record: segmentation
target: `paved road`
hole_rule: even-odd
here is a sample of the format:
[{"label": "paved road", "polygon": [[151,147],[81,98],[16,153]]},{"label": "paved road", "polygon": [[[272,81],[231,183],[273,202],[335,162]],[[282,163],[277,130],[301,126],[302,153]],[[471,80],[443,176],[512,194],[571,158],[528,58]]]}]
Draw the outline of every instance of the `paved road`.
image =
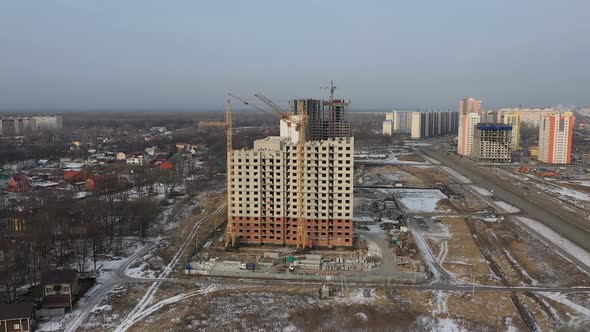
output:
[{"label": "paved road", "polygon": [[546,194],[533,192],[524,196],[523,189],[514,184],[508,179],[501,178],[483,167],[477,166],[473,161],[435,149],[427,147],[417,147],[420,151],[438,160],[443,164],[457,171],[478,185],[493,191],[495,196],[517,207],[532,218],[541,222],[586,250],[590,252],[590,224],[585,216],[568,209],[548,198]]}]

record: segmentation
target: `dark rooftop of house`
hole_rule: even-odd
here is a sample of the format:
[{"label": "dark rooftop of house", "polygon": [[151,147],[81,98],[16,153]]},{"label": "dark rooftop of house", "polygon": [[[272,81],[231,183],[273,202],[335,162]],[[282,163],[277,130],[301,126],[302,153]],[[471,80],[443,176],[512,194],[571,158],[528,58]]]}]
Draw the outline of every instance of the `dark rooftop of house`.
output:
[{"label": "dark rooftop of house", "polygon": [[70,299],[69,295],[63,294],[53,294],[55,295],[46,296],[43,300],[41,304],[42,308],[68,308],[70,305]]},{"label": "dark rooftop of house", "polygon": [[31,317],[33,310],[33,303],[29,302],[22,303],[4,304],[0,303],[0,320],[18,319]]},{"label": "dark rooftop of house", "polygon": [[74,282],[78,275],[78,270],[51,270],[43,273],[43,282],[45,285],[50,284],[61,284],[68,283],[70,284]]}]

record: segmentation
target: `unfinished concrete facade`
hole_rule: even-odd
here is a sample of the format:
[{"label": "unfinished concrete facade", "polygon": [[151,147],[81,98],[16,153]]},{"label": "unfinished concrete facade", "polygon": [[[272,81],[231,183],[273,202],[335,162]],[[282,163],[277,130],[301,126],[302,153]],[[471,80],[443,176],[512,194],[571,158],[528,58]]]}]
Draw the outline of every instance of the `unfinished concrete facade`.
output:
[{"label": "unfinished concrete facade", "polygon": [[306,176],[305,201],[297,202],[298,193],[297,164],[297,144],[293,137],[269,137],[255,141],[253,150],[237,150],[233,152],[233,169],[231,173],[231,222],[240,243],[259,244],[296,245],[298,222],[297,215],[299,202],[304,204],[306,217],[308,246],[353,246],[353,167],[354,141],[352,137],[335,138],[319,141],[310,141],[306,143]]},{"label": "unfinished concrete facade", "polygon": [[510,125],[498,124],[479,124],[475,127],[473,150],[472,148],[471,157],[478,162],[503,163],[511,162],[512,152],[512,128]]},{"label": "unfinished concrete facade", "polygon": [[314,141],[324,140],[329,138],[346,137],[351,137],[351,125],[348,113],[349,102],[337,99],[326,101],[315,99],[297,99],[292,101],[291,105],[293,114],[298,114],[300,107],[305,107],[309,120],[307,127],[307,140]]}]

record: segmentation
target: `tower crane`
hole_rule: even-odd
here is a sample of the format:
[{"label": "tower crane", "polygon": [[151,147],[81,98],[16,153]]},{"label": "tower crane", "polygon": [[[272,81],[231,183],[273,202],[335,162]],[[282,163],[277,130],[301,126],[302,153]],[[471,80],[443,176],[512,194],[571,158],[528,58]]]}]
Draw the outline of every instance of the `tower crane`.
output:
[{"label": "tower crane", "polygon": [[239,96],[234,95],[230,93],[228,93],[229,96],[241,102],[245,105],[250,106],[264,113],[272,115],[275,115],[275,113],[270,112],[253,103],[252,103],[245,99]]},{"label": "tower crane", "polygon": [[[296,249],[305,249],[308,243],[307,230],[306,201],[305,188],[307,187],[306,178],[306,128],[308,120],[307,108],[301,102],[298,107],[298,114],[295,118],[290,112],[284,110],[258,91],[255,96],[264,103],[274,110],[276,114],[280,115],[283,119],[287,120],[289,124],[294,123],[299,134],[299,139],[297,142],[297,184],[297,221],[298,219],[296,238]],[[245,104],[253,107],[264,112],[264,110],[254,104],[250,103],[239,97],[230,94],[230,96],[239,100]]]},{"label": "tower crane", "polygon": [[308,243],[307,236],[306,200],[305,187],[307,187],[306,178],[306,137],[306,127],[308,119],[307,110],[303,103],[299,103],[298,110],[299,116],[296,123],[299,134],[299,139],[297,143],[298,156],[297,165],[298,174],[297,197],[297,220],[298,222],[296,244],[296,249],[305,249]]},{"label": "tower crane", "polygon": [[283,110],[282,108],[277,105],[271,100],[265,96],[260,92],[257,92],[254,96],[270,107],[279,114],[283,117],[287,117],[290,115],[288,111]]},{"label": "tower crane", "polygon": [[330,86],[328,87],[320,87],[320,89],[329,89],[330,91],[330,101],[333,101],[334,99],[334,93],[336,89],[336,85],[335,87],[333,80],[330,81]]},{"label": "tower crane", "polygon": [[199,124],[206,126],[213,126],[224,127],[226,132],[227,170],[227,196],[228,200],[227,209],[227,226],[225,236],[225,248],[231,243],[231,246],[234,247],[236,243],[236,232],[233,226],[232,219],[232,183],[233,175],[232,177],[233,167],[233,116],[231,108],[231,101],[228,99],[226,103],[226,110],[225,121],[200,121]]}]

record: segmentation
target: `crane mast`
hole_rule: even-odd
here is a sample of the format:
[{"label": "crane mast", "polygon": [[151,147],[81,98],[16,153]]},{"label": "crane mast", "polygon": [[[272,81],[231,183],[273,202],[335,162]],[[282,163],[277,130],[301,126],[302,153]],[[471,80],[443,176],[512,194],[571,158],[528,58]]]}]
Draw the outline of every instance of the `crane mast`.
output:
[{"label": "crane mast", "polygon": [[232,222],[232,216],[231,212],[232,204],[232,191],[233,169],[233,116],[231,108],[231,103],[229,98],[226,103],[226,124],[225,128],[226,132],[226,138],[227,146],[226,144],[227,158],[227,197],[228,201],[227,210],[227,226],[226,233],[225,246],[226,248],[231,241],[231,247],[235,246],[236,239],[235,232]]},{"label": "crane mast", "polygon": [[236,243],[236,237],[232,222],[232,215],[231,213],[232,203],[233,157],[233,117],[230,100],[228,99],[226,103],[226,110],[225,121],[203,121],[199,122],[199,125],[225,127],[226,137],[227,169],[227,198],[228,202],[227,207],[227,226],[225,236],[225,248],[231,243],[231,246],[234,247]]},{"label": "crane mast", "polygon": [[300,102],[298,111],[299,115],[299,118],[297,122],[297,127],[299,134],[299,139],[297,143],[298,156],[297,165],[298,175],[297,198],[297,218],[298,222],[296,244],[296,249],[305,249],[308,243],[307,234],[306,205],[305,188],[307,185],[306,180],[306,165],[305,161],[306,157],[306,127],[308,119],[307,110],[303,103]]},{"label": "crane mast", "polygon": [[[293,115],[281,108],[261,93],[259,92],[254,95],[271,108],[277,114],[291,123],[296,124],[299,135],[299,139],[297,143],[297,209],[297,218],[296,249],[305,249],[308,245],[306,206],[306,189],[307,185],[306,180],[306,128],[308,120],[307,109],[303,103],[299,103],[297,119]],[[228,104],[226,118],[227,144],[228,179],[227,183],[228,187],[228,224],[226,234],[226,248],[231,241],[233,247],[235,240],[235,231],[231,222],[231,186],[233,165],[232,140],[232,124],[233,122],[230,103],[228,99]],[[264,110],[240,97],[230,94],[228,95],[248,105],[266,113]]]}]

